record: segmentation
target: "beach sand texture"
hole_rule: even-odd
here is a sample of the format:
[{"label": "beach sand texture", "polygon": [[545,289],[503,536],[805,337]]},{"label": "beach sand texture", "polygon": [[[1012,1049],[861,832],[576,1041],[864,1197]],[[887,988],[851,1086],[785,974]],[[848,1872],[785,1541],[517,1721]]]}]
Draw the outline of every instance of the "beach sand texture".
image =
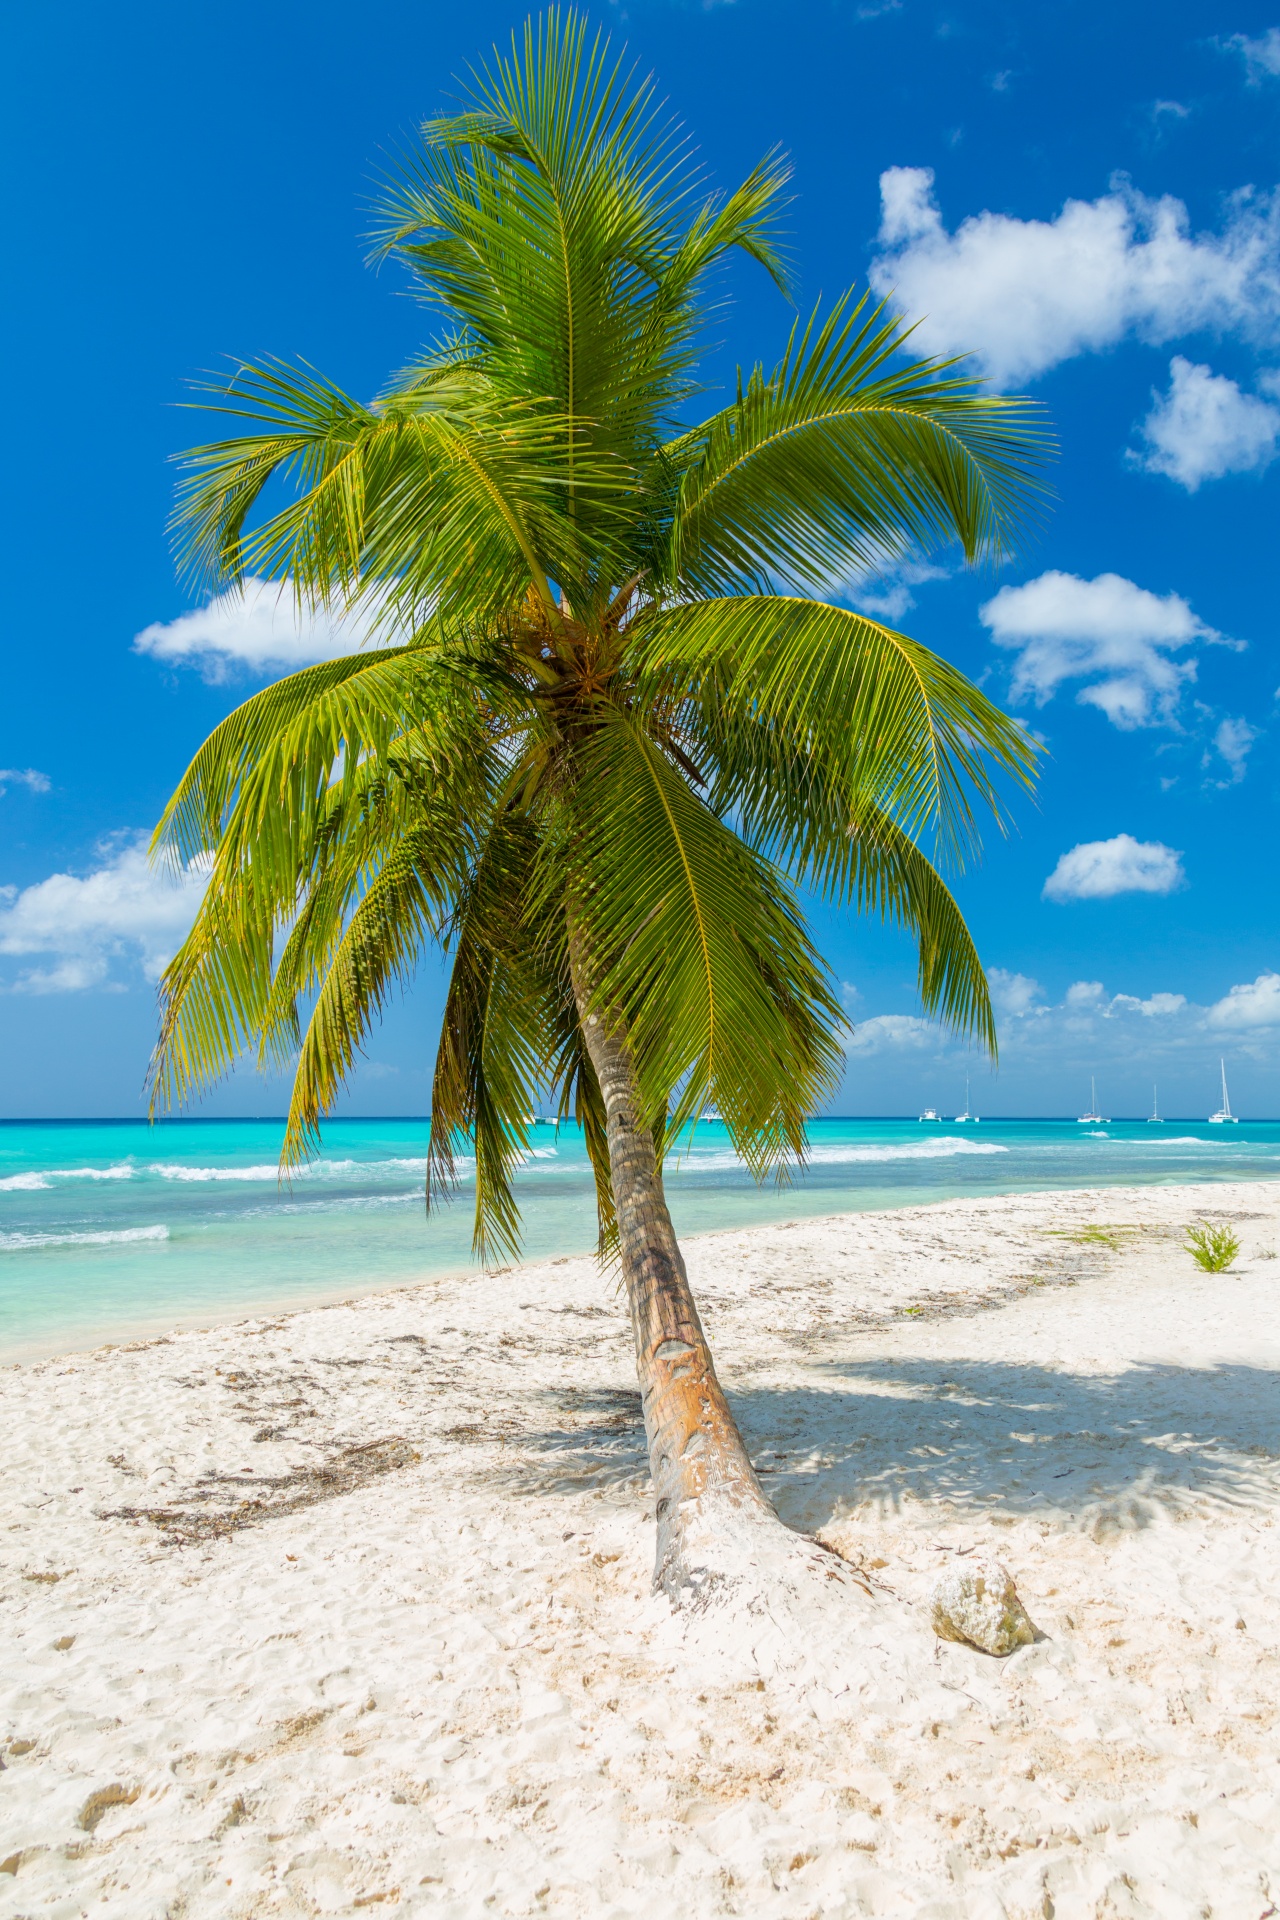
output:
[{"label": "beach sand texture", "polygon": [[[649,1590],[653,1533],[629,1331],[611,1280],[576,1258],[5,1371],[0,1626],[0,1915],[165,1920],[356,1914],[916,1916],[930,1920],[1152,1915],[1261,1920],[1280,1900],[1280,1187],[1253,1183],[976,1200],[706,1236],[686,1249],[722,1374],[767,1487],[787,1521],[823,1535],[866,1572],[873,1594],[815,1606],[792,1666],[762,1614],[686,1627]],[[940,1568],[971,1551],[1003,1561],[1043,1637],[1002,1662],[932,1637],[926,1595]],[[1187,1221],[1207,1216],[1237,1221],[1244,1252],[1227,1275],[1202,1275],[1178,1244]]]}]

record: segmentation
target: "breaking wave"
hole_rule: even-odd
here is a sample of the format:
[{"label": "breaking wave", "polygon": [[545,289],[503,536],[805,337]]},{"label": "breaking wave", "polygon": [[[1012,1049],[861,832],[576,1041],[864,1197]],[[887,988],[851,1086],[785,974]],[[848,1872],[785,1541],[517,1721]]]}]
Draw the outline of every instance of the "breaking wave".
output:
[{"label": "breaking wave", "polygon": [[56,1233],[20,1233],[0,1234],[0,1251],[18,1251],[65,1245],[104,1245],[168,1240],[170,1231],[164,1224],[130,1229]]},{"label": "breaking wave", "polygon": [[[932,1160],[960,1155],[990,1156],[1008,1153],[1009,1149],[996,1143],[948,1137],[896,1145],[884,1145],[812,1147],[807,1158],[806,1165],[827,1165]],[[675,1163],[687,1171],[717,1171],[743,1167],[743,1163],[732,1153],[714,1152],[703,1155],[695,1150]]]}]

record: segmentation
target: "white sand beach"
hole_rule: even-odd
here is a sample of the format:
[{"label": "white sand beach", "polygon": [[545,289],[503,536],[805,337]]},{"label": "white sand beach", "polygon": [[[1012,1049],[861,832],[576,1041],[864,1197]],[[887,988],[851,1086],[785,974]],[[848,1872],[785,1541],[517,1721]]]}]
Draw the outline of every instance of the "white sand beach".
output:
[{"label": "white sand beach", "polygon": [[[872,1597],[814,1609],[810,1644],[781,1655],[766,1617],[686,1624],[649,1591],[653,1530],[628,1326],[612,1285],[589,1260],[564,1260],[4,1370],[0,1576],[0,1914],[35,1920],[210,1920],[350,1914],[928,1916],[930,1920],[1152,1915],[1264,1920],[1280,1896],[1280,1185],[1248,1184],[1026,1195],[719,1233],[687,1243],[690,1271],[732,1403],[780,1513],[866,1570]],[[1001,1661],[933,1638],[925,1599],[940,1567],[975,1552],[1007,1565],[1042,1638]],[[1244,1250],[1230,1273],[1202,1275],[1179,1244],[1188,1220],[1236,1221]]]}]

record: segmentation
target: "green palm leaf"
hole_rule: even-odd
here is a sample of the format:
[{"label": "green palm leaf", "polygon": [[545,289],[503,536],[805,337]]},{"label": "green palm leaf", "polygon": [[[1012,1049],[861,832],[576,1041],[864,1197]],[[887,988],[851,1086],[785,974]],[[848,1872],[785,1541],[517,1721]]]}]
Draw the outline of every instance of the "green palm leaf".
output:
[{"label": "green palm leaf", "polygon": [[630,1038],[651,1124],[675,1095],[674,1127],[715,1100],[741,1156],[761,1172],[802,1154],[805,1117],[834,1090],[842,1015],[786,886],[697,795],[645,733],[607,709],[579,756],[580,780],[572,815],[577,881],[568,907],[597,963],[594,1002],[601,1018],[622,1017]]},{"label": "green palm leaf", "polygon": [[905,335],[899,323],[863,298],[838,301],[826,320],[796,327],[783,360],[767,379],[758,367],[733,405],[667,448],[668,457],[684,472],[672,541],[675,576],[697,593],[766,589],[776,581],[820,588],[920,548],[958,539],[968,561],[1006,551],[1028,499],[1028,484],[1049,449],[1035,408],[1025,400],[984,393],[976,379],[955,373],[956,362],[900,361]]}]

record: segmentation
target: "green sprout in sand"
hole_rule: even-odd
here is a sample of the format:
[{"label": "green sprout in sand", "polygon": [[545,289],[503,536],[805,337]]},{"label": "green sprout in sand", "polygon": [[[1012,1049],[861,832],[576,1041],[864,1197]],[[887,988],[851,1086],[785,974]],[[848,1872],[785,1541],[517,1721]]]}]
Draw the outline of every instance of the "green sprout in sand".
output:
[{"label": "green sprout in sand", "polygon": [[1206,1272],[1220,1272],[1230,1267],[1240,1251],[1240,1240],[1228,1226],[1211,1226],[1207,1222],[1197,1226],[1188,1227],[1185,1244],[1197,1265]]}]

